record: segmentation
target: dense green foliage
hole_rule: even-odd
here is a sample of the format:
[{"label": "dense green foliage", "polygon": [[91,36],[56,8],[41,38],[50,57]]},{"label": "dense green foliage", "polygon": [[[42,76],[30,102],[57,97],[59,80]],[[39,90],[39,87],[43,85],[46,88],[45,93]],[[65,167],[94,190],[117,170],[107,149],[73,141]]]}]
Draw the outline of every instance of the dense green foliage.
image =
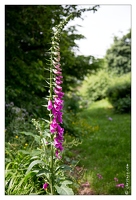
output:
[{"label": "dense green foliage", "polygon": [[97,72],[93,74],[89,74],[82,83],[81,87],[79,89],[79,93],[83,98],[92,102],[95,101],[100,100],[107,97],[114,107],[116,111],[121,112],[130,112],[131,108],[131,82],[130,78],[131,66],[131,30],[129,33],[125,35],[120,39],[116,38],[115,36],[113,44],[109,50],[108,48],[106,55],[101,64],[102,65],[102,69]]},{"label": "dense green foliage", "polygon": [[83,82],[81,87],[79,91],[81,95],[82,95],[84,99],[89,99],[89,101],[95,101],[100,100],[106,97],[106,91],[108,87],[110,79],[109,75],[106,70],[101,70],[96,73],[97,74],[90,75],[87,77],[86,78]]},{"label": "dense green foliage", "polygon": [[116,111],[121,112],[130,112],[131,110],[131,77],[129,72],[128,74],[122,75],[124,76],[114,78],[110,83],[110,85],[107,91],[107,96],[109,100],[112,104],[114,107]]},{"label": "dense green foliage", "polygon": [[[76,17],[82,17],[82,13],[86,11],[96,11],[98,6],[87,8],[82,8],[76,5],[44,5],[31,6],[25,5],[7,5],[5,8],[5,36],[6,66],[5,73],[6,75],[5,80],[6,104],[13,102],[15,106],[26,109],[29,113],[38,116],[44,116],[45,112],[41,105],[44,103],[43,97],[45,97],[48,93],[47,83],[49,75],[47,58],[49,58],[49,51],[48,51],[51,46],[52,29],[65,17],[72,13],[73,15],[73,20]],[[74,52],[74,48],[77,47],[76,40],[83,39],[84,35],[78,34],[75,26],[69,26],[63,31],[60,43],[61,60],[61,64],[63,71],[64,81],[63,90],[66,91],[70,90],[77,82],[77,79],[83,80],[85,74],[98,67],[95,63],[95,59],[91,56],[76,56]]]},{"label": "dense green foliage", "polygon": [[114,37],[114,42],[111,46],[107,51],[106,56],[105,56],[109,70],[113,70],[114,68],[118,74],[122,74],[127,73],[131,71],[131,31],[128,32],[128,33],[121,38]]}]

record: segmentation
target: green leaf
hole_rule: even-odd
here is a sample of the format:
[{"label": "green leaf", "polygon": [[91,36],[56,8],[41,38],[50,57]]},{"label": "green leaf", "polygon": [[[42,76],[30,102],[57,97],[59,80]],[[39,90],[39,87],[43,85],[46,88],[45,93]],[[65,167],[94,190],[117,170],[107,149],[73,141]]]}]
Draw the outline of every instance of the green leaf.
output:
[{"label": "green leaf", "polygon": [[61,185],[61,187],[55,186],[56,190],[57,190],[58,194],[63,195],[74,195],[73,190],[65,185]]},{"label": "green leaf", "polygon": [[72,169],[70,166],[66,165],[62,165],[62,166],[57,167],[55,172],[57,172],[59,169],[69,171]]},{"label": "green leaf", "polygon": [[44,170],[40,170],[37,174],[36,176],[38,177],[39,176],[43,175],[47,173],[51,173],[50,172],[48,169],[42,169]]},{"label": "green leaf", "polygon": [[25,131],[21,132],[20,133],[31,136],[35,137],[35,135],[33,133],[29,132],[23,132]]},{"label": "green leaf", "polygon": [[29,132],[20,132],[20,133],[34,137],[35,140],[38,144],[40,141],[40,136],[34,135],[33,133]]},{"label": "green leaf", "polygon": [[27,170],[26,174],[36,165],[42,163],[40,164],[44,164],[44,162],[40,160],[36,160],[32,162],[29,166]]},{"label": "green leaf", "polygon": [[[48,123],[49,123],[51,122],[47,120],[42,118],[42,120],[43,120]],[[43,106],[47,107],[47,105],[43,105]]]},{"label": "green leaf", "polygon": [[67,180],[63,181],[61,184],[63,185],[72,184],[72,182]]}]

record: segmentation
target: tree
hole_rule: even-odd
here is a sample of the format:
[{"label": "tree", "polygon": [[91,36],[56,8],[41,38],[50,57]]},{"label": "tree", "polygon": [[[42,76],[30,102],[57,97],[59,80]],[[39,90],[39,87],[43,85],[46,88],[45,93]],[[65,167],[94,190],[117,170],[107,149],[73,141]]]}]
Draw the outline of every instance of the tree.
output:
[{"label": "tree", "polygon": [[[36,109],[38,107],[40,99],[48,94],[48,89],[44,86],[47,85],[45,81],[49,77],[47,69],[48,69],[47,60],[49,57],[49,50],[51,43],[52,30],[55,25],[59,24],[60,21],[71,13],[73,13],[73,18],[77,17],[81,17],[81,14],[86,11],[96,11],[98,6],[94,6],[88,9],[84,8],[80,8],[76,5],[44,5],[46,6],[40,5],[31,6],[25,5],[7,5],[5,8],[5,34],[6,68],[5,70],[6,74],[5,80],[6,92],[6,102],[8,103],[12,101],[16,106],[21,107],[25,107],[29,111],[34,112],[34,108]],[[76,82],[77,79],[83,79],[84,75],[90,71],[95,68],[90,62],[95,59],[89,55],[88,57],[82,56],[75,56],[73,49],[76,45],[76,40],[84,38],[84,36],[80,34],[76,33],[76,27],[73,26],[64,31],[62,35],[60,44],[61,48],[61,62],[63,70],[65,85],[64,90],[68,91],[71,85]]]},{"label": "tree", "polygon": [[118,74],[125,73],[127,73],[131,71],[131,29],[128,33],[121,38],[114,37],[114,42],[111,47],[111,48],[107,50],[105,58],[106,58],[107,63],[109,70],[115,69],[116,70]]}]

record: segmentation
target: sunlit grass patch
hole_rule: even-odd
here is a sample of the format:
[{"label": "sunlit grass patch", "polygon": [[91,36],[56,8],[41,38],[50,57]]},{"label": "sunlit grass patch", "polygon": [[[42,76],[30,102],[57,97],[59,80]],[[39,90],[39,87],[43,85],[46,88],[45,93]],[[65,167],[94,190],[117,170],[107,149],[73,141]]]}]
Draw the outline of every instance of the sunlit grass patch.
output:
[{"label": "sunlit grass patch", "polygon": [[[76,147],[75,148],[80,156],[81,157],[79,165],[83,166],[87,169],[86,174],[86,180],[91,179],[91,183],[92,187],[95,191],[96,194],[125,194],[125,188],[116,188],[117,183],[113,180],[116,176],[118,179],[118,183],[122,183],[126,184],[126,165],[129,164],[129,172],[131,169],[131,137],[130,114],[115,114],[109,104],[106,100],[102,100],[93,104],[89,106],[89,109],[87,109],[80,114],[83,118],[85,122],[89,124],[93,127],[96,126],[100,127],[96,131],[91,134],[90,137],[83,137],[82,144]],[[102,179],[98,178],[97,174],[100,174],[102,177]],[[129,180],[129,184],[132,182]]]}]

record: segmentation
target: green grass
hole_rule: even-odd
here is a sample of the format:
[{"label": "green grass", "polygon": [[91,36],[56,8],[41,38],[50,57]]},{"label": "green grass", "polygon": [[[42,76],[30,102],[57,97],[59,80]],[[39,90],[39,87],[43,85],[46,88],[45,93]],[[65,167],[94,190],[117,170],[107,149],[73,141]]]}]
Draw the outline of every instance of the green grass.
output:
[{"label": "green grass", "polygon": [[[87,170],[84,176],[84,179],[90,182],[91,188],[94,190],[95,194],[110,194],[108,195],[117,194],[125,194],[125,191],[128,191],[129,195],[131,193],[130,189],[131,181],[129,176],[129,191],[126,187],[126,173],[127,173],[126,167],[127,163],[129,167],[129,173],[131,170],[131,118],[130,114],[115,114],[110,104],[105,100],[101,100],[101,101],[91,104],[89,108],[80,113],[80,116],[86,123],[98,128],[93,132],[88,133],[88,137],[82,137],[82,143],[78,146],[73,148],[73,151],[77,153],[75,154],[81,157],[79,165],[84,167]],[[125,183],[125,188],[117,188],[116,185],[120,183]],[[101,174],[103,178],[99,179],[96,174]],[[118,182],[116,184],[114,177],[118,178]],[[112,119],[111,121],[107,118],[111,117]],[[84,127],[84,131],[87,129]]]}]

